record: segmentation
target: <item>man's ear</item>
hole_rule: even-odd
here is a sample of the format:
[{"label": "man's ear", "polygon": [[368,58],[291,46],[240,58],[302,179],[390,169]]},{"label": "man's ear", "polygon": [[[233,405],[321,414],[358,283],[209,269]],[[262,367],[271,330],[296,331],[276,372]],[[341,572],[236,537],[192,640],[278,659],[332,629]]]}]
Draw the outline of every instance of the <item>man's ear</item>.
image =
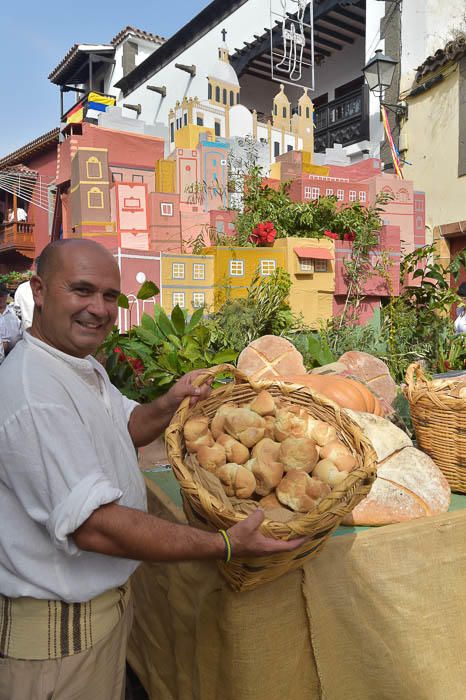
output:
[{"label": "man's ear", "polygon": [[43,300],[44,284],[42,278],[37,275],[33,275],[30,280],[31,288],[35,305],[37,308],[41,308],[43,304]]}]

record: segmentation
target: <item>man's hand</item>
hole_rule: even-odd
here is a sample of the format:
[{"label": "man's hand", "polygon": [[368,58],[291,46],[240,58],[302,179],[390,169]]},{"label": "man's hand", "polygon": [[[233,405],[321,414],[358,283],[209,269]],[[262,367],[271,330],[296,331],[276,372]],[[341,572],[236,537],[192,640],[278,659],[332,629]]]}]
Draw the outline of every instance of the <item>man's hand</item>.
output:
[{"label": "man's hand", "polygon": [[287,541],[279,540],[264,536],[260,531],[260,526],[264,519],[264,510],[258,509],[244,520],[230,528],[227,533],[231,543],[233,557],[250,557],[268,555],[276,553],[292,551],[298,548],[305,543],[307,538],[303,537]]},{"label": "man's hand", "polygon": [[190,397],[190,405],[194,406],[198,401],[206,398],[210,394],[212,379],[210,379],[199,388],[193,387],[193,381],[206,370],[194,370],[182,377],[167,393],[148,404],[138,406],[132,412],[129,421],[128,428],[135,447],[141,447],[147,445],[161,435],[170,422],[175,412],[184,398]]},{"label": "man's hand", "polygon": [[201,387],[193,387],[194,380],[205,372],[205,370],[195,370],[188,373],[181,378],[176,383],[167,393],[165,397],[167,401],[167,406],[172,407],[172,413],[175,412],[185,397],[190,397],[190,406],[192,407],[199,401],[208,397],[211,391],[211,386],[213,378],[208,379]]}]

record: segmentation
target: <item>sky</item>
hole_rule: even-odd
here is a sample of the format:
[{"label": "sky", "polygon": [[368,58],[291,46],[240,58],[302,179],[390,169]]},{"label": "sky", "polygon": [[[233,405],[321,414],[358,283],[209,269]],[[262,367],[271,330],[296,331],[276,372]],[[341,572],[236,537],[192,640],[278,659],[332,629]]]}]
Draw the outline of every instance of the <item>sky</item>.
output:
[{"label": "sky", "polygon": [[206,6],[210,0],[177,0],[172,4],[162,0],[80,0],[76,2],[49,0],[43,4],[34,0],[12,1],[0,0],[0,24],[1,28],[0,57],[1,90],[0,95],[0,158],[59,125],[60,96],[58,87],[48,81],[47,76],[75,43],[108,43],[122,29],[128,25],[168,38]]}]

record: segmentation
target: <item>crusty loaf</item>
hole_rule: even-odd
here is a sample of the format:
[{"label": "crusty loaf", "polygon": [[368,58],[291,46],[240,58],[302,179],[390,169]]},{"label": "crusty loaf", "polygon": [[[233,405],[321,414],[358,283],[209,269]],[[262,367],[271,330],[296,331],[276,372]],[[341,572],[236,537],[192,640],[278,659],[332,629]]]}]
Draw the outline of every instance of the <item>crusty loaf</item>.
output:
[{"label": "crusty loaf", "polygon": [[240,354],[238,360],[238,369],[253,380],[272,379],[277,376],[292,374],[297,375],[306,373],[302,355],[289,341],[282,337],[267,335],[253,341]]},{"label": "crusty loaf", "polygon": [[449,508],[451,493],[447,480],[429,456],[413,447],[406,447],[400,451],[391,455],[378,468],[377,477],[369,493],[344,520],[344,524],[355,525],[383,525],[411,520],[419,517],[435,515],[446,512]]}]

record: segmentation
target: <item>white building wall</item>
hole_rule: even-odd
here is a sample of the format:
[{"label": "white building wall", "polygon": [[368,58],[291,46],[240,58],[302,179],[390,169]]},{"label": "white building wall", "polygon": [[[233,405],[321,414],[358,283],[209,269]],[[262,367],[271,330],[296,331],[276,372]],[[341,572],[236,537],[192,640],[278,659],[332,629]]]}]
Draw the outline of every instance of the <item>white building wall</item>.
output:
[{"label": "white building wall", "polygon": [[412,85],[416,72],[417,67],[429,56],[434,54],[436,50],[443,48],[447,42],[453,38],[455,31],[465,29],[466,11],[466,0],[406,0],[402,4],[402,31],[401,92],[409,90]]},{"label": "white building wall", "polygon": [[[381,38],[381,22],[385,13],[387,3],[376,0],[367,0],[366,5],[366,26],[365,49],[365,65],[374,54],[377,49],[385,49],[385,42]],[[369,103],[370,123],[369,127],[370,131],[371,152],[370,155],[376,158],[380,158],[380,144],[384,138],[384,134],[383,125],[380,118],[380,106],[378,97],[370,93]],[[412,0],[407,0],[407,2],[412,2]],[[399,11],[396,7],[394,11]]]}]

